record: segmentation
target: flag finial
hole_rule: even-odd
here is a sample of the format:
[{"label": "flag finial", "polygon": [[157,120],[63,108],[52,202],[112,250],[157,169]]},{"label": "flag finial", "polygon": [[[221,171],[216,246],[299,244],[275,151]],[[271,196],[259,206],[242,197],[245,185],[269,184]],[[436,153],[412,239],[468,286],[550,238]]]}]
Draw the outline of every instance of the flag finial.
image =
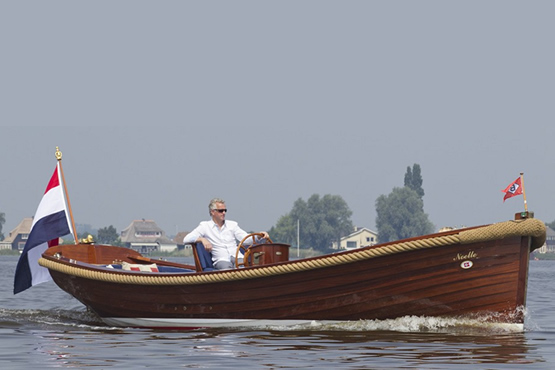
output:
[{"label": "flag finial", "polygon": [[56,149],[55,156],[58,161],[61,161],[62,157],[62,152],[60,151],[58,146],[56,146]]}]

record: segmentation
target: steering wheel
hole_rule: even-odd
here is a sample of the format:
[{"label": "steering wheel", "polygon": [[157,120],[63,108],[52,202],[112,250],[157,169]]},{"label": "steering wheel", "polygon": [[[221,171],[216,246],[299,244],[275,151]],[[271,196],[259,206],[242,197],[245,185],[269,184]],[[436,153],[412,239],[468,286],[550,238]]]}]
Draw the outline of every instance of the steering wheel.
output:
[{"label": "steering wheel", "polygon": [[[251,247],[260,244],[264,244],[255,240],[257,236],[262,238],[258,240],[263,240],[267,243],[273,243],[269,237],[264,239],[264,233],[252,233],[245,236],[241,241],[238,246],[236,251],[235,264],[236,268],[249,266],[248,263],[248,258],[251,253]],[[243,259],[243,263],[239,263],[239,255],[241,248],[245,248],[245,251]],[[244,243],[250,238],[252,238],[252,244],[246,248],[244,247]]]}]

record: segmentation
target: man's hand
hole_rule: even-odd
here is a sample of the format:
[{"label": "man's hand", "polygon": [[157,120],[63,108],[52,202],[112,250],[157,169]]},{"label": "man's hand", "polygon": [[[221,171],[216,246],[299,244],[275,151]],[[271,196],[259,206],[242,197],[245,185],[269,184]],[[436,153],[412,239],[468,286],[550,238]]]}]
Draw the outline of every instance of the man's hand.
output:
[{"label": "man's hand", "polygon": [[200,238],[197,239],[197,242],[201,242],[206,250],[209,252],[211,252],[212,248],[212,244],[210,243],[208,239],[200,237]]}]

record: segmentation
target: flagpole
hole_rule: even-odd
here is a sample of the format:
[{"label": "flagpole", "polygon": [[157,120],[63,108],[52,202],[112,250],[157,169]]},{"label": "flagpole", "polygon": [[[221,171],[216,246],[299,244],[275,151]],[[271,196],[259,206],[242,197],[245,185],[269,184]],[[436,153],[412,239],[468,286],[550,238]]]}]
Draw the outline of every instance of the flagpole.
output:
[{"label": "flagpole", "polygon": [[520,173],[521,181],[522,191],[524,202],[525,213],[526,212],[528,212],[527,208],[527,204],[525,192],[523,177],[523,172]]},{"label": "flagpole", "polygon": [[66,199],[69,213],[71,222],[71,224],[74,236],[75,244],[78,244],[78,237],[76,232],[74,219],[73,216],[69,198],[66,184],[61,161],[62,159],[62,154],[58,147],[56,147],[56,150],[55,155],[60,167],[60,169],[63,185]]}]

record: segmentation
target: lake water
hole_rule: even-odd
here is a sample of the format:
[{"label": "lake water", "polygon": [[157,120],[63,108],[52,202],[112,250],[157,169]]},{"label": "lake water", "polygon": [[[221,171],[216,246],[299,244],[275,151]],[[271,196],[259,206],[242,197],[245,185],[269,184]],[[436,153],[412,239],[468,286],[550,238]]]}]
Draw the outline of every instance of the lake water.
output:
[{"label": "lake water", "polygon": [[[73,298],[62,291],[52,282],[35,286],[17,295],[13,296],[13,276],[18,257],[0,256],[0,279],[2,286],[0,293],[0,365],[1,369],[70,368],[148,368],[165,369],[188,368],[281,368],[321,368],[380,369],[403,368],[432,369],[466,369],[470,367],[481,369],[549,369],[555,367],[555,294],[554,281],[555,261],[531,261],[528,290],[528,303],[524,331],[513,331],[497,327],[487,327],[475,322],[412,317],[389,321],[364,321],[334,326],[317,326],[286,328],[275,327],[244,330],[227,330],[169,331],[107,327]],[[171,261],[186,262],[182,259],[176,258]]]}]

